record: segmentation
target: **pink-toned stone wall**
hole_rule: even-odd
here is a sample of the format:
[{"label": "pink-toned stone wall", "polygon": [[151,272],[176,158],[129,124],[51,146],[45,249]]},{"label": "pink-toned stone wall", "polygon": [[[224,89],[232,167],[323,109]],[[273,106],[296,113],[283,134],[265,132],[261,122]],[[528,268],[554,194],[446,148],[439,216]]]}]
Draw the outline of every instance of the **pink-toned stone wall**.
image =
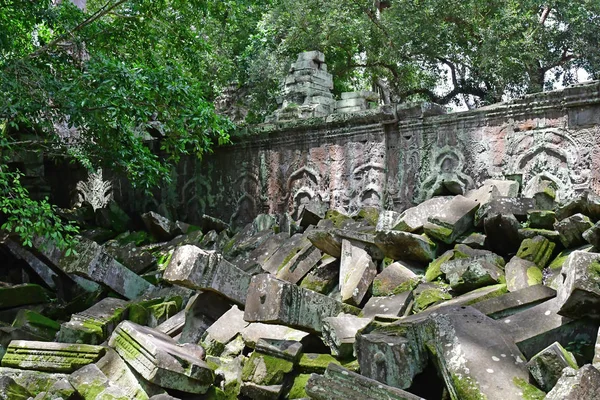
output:
[{"label": "pink-toned stone wall", "polygon": [[[254,127],[247,134],[234,139],[235,144],[217,150],[201,162],[191,158],[184,161],[174,169],[174,184],[138,208],[156,208],[161,202],[177,209],[179,217],[194,222],[203,212],[239,225],[249,222],[259,213],[295,213],[300,204],[316,197],[338,210],[351,215],[365,205],[400,210],[439,193],[456,193],[472,189],[487,178],[520,177],[525,188],[538,176],[555,181],[559,196],[562,200],[587,187],[600,193],[600,82],[566,88],[562,91],[536,94],[511,102],[473,111],[440,115],[437,107],[430,105],[390,107],[353,114],[333,114],[328,117]],[[124,190],[119,197],[128,197]]]}]

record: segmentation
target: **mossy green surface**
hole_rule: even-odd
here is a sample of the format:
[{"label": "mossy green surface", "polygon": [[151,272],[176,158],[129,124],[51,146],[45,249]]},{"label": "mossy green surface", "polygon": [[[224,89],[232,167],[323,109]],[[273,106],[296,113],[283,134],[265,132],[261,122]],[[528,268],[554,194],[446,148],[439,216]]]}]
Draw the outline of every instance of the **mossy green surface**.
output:
[{"label": "mossy green surface", "polygon": [[529,286],[532,286],[537,285],[542,283],[543,277],[542,271],[537,267],[531,267],[526,270],[527,277],[527,282]]},{"label": "mossy green surface", "polygon": [[454,256],[454,251],[451,250],[444,253],[440,256],[431,262],[427,268],[425,274],[425,279],[427,282],[431,282],[437,279],[443,275],[443,273],[441,270],[441,265],[445,262],[451,260]]},{"label": "mossy green surface", "polygon": [[328,210],[325,215],[325,219],[331,220],[336,228],[341,228],[344,222],[350,219],[351,218],[337,211],[333,210]]},{"label": "mossy green surface", "polygon": [[291,389],[288,396],[289,399],[295,399],[308,398],[307,394],[305,390],[306,386],[311,374],[299,374],[295,379]]},{"label": "mossy green surface", "polygon": [[556,244],[541,236],[537,236],[533,238],[523,240],[517,253],[517,257],[533,262],[541,269],[547,265],[551,257]]},{"label": "mossy green surface", "polygon": [[252,382],[259,385],[277,385],[282,383],[284,378],[287,373],[291,372],[294,367],[293,363],[289,361],[264,354],[256,352],[254,352],[246,362],[242,371],[242,380],[246,382]]},{"label": "mossy green surface", "polygon": [[479,387],[475,381],[468,376],[464,377],[453,374],[451,375],[453,386],[457,394],[459,399],[464,400],[487,400],[487,396],[481,393]]},{"label": "mossy green surface", "polygon": [[330,363],[334,363],[338,365],[343,365],[331,355],[327,354],[305,353],[300,359],[298,367],[299,372],[305,374],[315,373],[319,374],[323,374]]},{"label": "mossy green surface", "polygon": [[361,209],[355,217],[356,220],[364,220],[373,226],[376,226],[379,218],[379,211],[377,208],[373,207],[366,207]]},{"label": "mossy green surface", "polygon": [[529,383],[523,379],[519,378],[513,378],[513,382],[516,386],[520,388],[523,394],[522,395],[523,400],[542,400],[546,397],[546,393],[537,388]]},{"label": "mossy green surface", "polygon": [[433,305],[439,302],[452,299],[451,295],[445,292],[440,289],[435,288],[431,288],[423,291],[415,297],[413,308],[413,312],[416,313],[420,312]]}]

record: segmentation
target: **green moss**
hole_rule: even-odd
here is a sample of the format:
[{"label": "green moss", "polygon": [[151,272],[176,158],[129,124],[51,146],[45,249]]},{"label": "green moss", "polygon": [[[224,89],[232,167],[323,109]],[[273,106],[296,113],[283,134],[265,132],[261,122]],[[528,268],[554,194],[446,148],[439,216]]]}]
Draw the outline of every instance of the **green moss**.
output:
[{"label": "green moss", "polygon": [[331,220],[336,228],[341,228],[344,222],[350,219],[351,218],[347,216],[342,214],[337,211],[333,210],[328,210],[325,215],[325,219]]},{"label": "green moss", "polygon": [[477,384],[472,378],[468,377],[459,377],[458,375],[452,374],[452,380],[454,388],[455,389],[459,399],[464,400],[487,400],[487,397],[481,393]]},{"label": "green moss", "polygon": [[327,354],[306,353],[302,355],[302,356],[299,362],[299,372],[307,374],[312,373],[323,374],[330,363],[334,363],[341,366],[341,363],[331,355]]},{"label": "green moss", "polygon": [[156,254],[157,262],[157,269],[160,271],[164,271],[167,267],[173,255],[174,251],[173,249],[172,249],[165,252],[160,252],[157,256]]},{"label": "green moss", "polygon": [[424,310],[430,306],[435,304],[438,302],[452,299],[451,295],[439,289],[435,288],[430,288],[432,289],[427,289],[420,293],[415,299],[413,308],[413,312],[416,313],[420,312]]},{"label": "green moss", "polygon": [[242,381],[250,381],[260,385],[276,385],[281,384],[286,374],[292,371],[294,364],[290,361],[278,358],[268,355],[256,352],[254,352],[244,366],[242,372]]},{"label": "green moss", "polygon": [[308,398],[307,394],[305,390],[306,386],[311,374],[299,374],[295,379],[292,387],[290,390],[288,397],[290,399],[295,399]]},{"label": "green moss", "polygon": [[542,400],[546,397],[546,393],[537,388],[529,383],[523,379],[514,377],[513,382],[514,384],[521,389],[522,393],[522,398],[525,400]]},{"label": "green moss", "polygon": [[428,235],[434,238],[446,243],[450,243],[453,239],[453,229],[449,228],[439,225],[428,225],[426,232]]},{"label": "green moss", "polygon": [[366,207],[362,209],[361,209],[355,217],[355,220],[364,220],[373,226],[376,226],[379,218],[379,211],[377,208],[373,207]]},{"label": "green moss", "polygon": [[421,282],[421,278],[416,277],[402,283],[392,290],[392,294],[395,295],[414,290]]},{"label": "green moss", "polygon": [[526,270],[527,277],[527,282],[529,286],[532,286],[537,285],[542,283],[543,275],[541,270],[537,267],[531,267]]},{"label": "green moss", "polygon": [[441,270],[441,265],[445,262],[451,260],[454,256],[454,251],[449,250],[433,261],[429,265],[426,271],[425,275],[425,279],[427,282],[431,282],[437,279],[443,275],[443,273]]}]

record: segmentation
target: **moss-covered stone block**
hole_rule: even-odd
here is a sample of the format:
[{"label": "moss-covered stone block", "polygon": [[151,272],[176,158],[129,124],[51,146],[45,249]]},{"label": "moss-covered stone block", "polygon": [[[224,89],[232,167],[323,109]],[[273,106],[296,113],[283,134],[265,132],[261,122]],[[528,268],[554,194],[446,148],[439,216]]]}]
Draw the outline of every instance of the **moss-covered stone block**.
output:
[{"label": "moss-covered stone block", "polygon": [[531,239],[527,239],[523,240],[517,253],[517,257],[533,262],[541,269],[545,268],[551,258],[556,245],[545,237],[541,236],[537,236]]},{"label": "moss-covered stone block", "polygon": [[290,361],[264,354],[255,351],[246,362],[242,371],[242,380],[246,382],[252,382],[259,385],[263,385],[267,386],[272,385],[277,385],[282,383],[286,374],[290,373],[294,367],[294,364]]}]

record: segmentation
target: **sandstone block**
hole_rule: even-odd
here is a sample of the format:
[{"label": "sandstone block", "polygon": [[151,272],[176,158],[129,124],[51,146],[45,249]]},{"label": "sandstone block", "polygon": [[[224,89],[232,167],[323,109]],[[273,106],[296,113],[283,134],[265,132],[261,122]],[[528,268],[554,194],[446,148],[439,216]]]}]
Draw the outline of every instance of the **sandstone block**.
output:
[{"label": "sandstone block", "polygon": [[541,285],[531,286],[482,301],[472,305],[475,308],[492,318],[496,319],[503,318],[508,316],[535,306],[556,296],[556,291],[548,287]]},{"label": "sandstone block", "polygon": [[543,275],[541,270],[534,262],[522,259],[516,256],[515,255],[505,267],[506,281],[508,291],[512,292],[520,290],[527,287],[542,284]]},{"label": "sandstone block", "polygon": [[402,284],[408,285],[417,278],[416,274],[402,262],[394,262],[386,267],[385,269],[374,278],[372,290],[374,296],[383,296],[392,295],[395,289],[402,291],[400,287]]},{"label": "sandstone block", "polygon": [[218,253],[211,251],[205,251],[193,245],[185,245],[176,249],[163,276],[166,281],[193,289],[200,290],[210,290],[221,294],[237,304],[241,305],[245,303],[251,276],[224,259]]},{"label": "sandstone block", "polygon": [[559,343],[555,342],[534,356],[527,364],[529,370],[541,389],[548,393],[554,387],[561,376],[564,368],[569,367],[574,369],[578,369],[577,363],[573,355],[562,347]]},{"label": "sandstone block", "polygon": [[429,217],[428,221],[424,226],[425,233],[429,236],[445,243],[450,244],[467,231],[473,227],[475,213],[479,206],[478,202],[467,198],[463,196],[458,195],[442,206],[440,210],[434,215]]},{"label": "sandstone block", "polygon": [[556,223],[555,223],[554,227],[559,233],[561,242],[566,248],[575,247],[582,245],[586,242],[582,236],[584,232],[593,227],[593,223],[591,222],[590,218],[582,214],[575,214]]},{"label": "sandstone block", "polygon": [[541,269],[545,268],[552,257],[555,247],[555,243],[542,236],[536,236],[530,239],[523,239],[516,256],[524,260],[527,260],[533,262]]},{"label": "sandstone block", "polygon": [[566,277],[563,283],[557,290],[557,300],[560,304],[560,308],[558,314],[574,319],[585,317],[600,318],[600,254],[580,251],[574,251],[568,257],[561,271]]},{"label": "sandstone block", "polygon": [[340,266],[339,287],[340,289],[342,302],[348,303],[357,306],[361,303],[377,273],[377,268],[369,255],[358,242],[353,243],[349,240],[343,239]]},{"label": "sandstone block", "polygon": [[161,387],[174,389],[189,393],[205,393],[214,381],[214,373],[203,360],[205,351],[199,346],[190,344],[178,345],[172,338],[153,329],[141,326],[126,320],[118,325],[109,340],[109,346],[113,347],[120,356],[138,373],[145,379]]},{"label": "sandstone block", "polygon": [[4,367],[62,373],[70,373],[84,366],[97,361],[104,355],[106,347],[81,344],[69,344],[49,342],[28,341],[14,340],[8,346],[6,353],[2,359],[2,366]]},{"label": "sandstone block", "polygon": [[582,366],[578,371],[572,368],[566,368],[554,388],[548,394],[545,399],[548,400],[569,400],[592,399],[600,398],[600,372],[590,364]]},{"label": "sandstone block", "polygon": [[401,400],[423,400],[423,399],[403,390],[385,385],[383,385],[379,382],[348,370],[340,366],[331,363],[323,376],[314,374],[309,378],[306,388],[306,392],[310,398],[320,400],[341,400],[354,399],[361,400],[378,399]]},{"label": "sandstone block", "polygon": [[352,357],[356,333],[370,322],[372,318],[362,318],[352,315],[340,315],[338,316],[325,318],[323,322],[323,340],[327,346],[329,346],[333,355],[341,359]]},{"label": "sandstone block", "polygon": [[410,261],[415,261],[425,263],[432,261],[436,255],[436,244],[427,237],[422,235],[417,235],[405,232],[397,231],[383,231],[376,234],[375,239],[375,243],[383,252],[386,256],[395,260]]},{"label": "sandstone block", "polygon": [[336,315],[343,311],[357,314],[359,310],[341,303],[331,298],[309,290],[303,289],[288,282],[282,281],[265,274],[253,276],[250,286],[248,298],[245,309],[244,319],[249,322],[261,322],[287,325],[315,332],[321,332],[323,318]]}]

